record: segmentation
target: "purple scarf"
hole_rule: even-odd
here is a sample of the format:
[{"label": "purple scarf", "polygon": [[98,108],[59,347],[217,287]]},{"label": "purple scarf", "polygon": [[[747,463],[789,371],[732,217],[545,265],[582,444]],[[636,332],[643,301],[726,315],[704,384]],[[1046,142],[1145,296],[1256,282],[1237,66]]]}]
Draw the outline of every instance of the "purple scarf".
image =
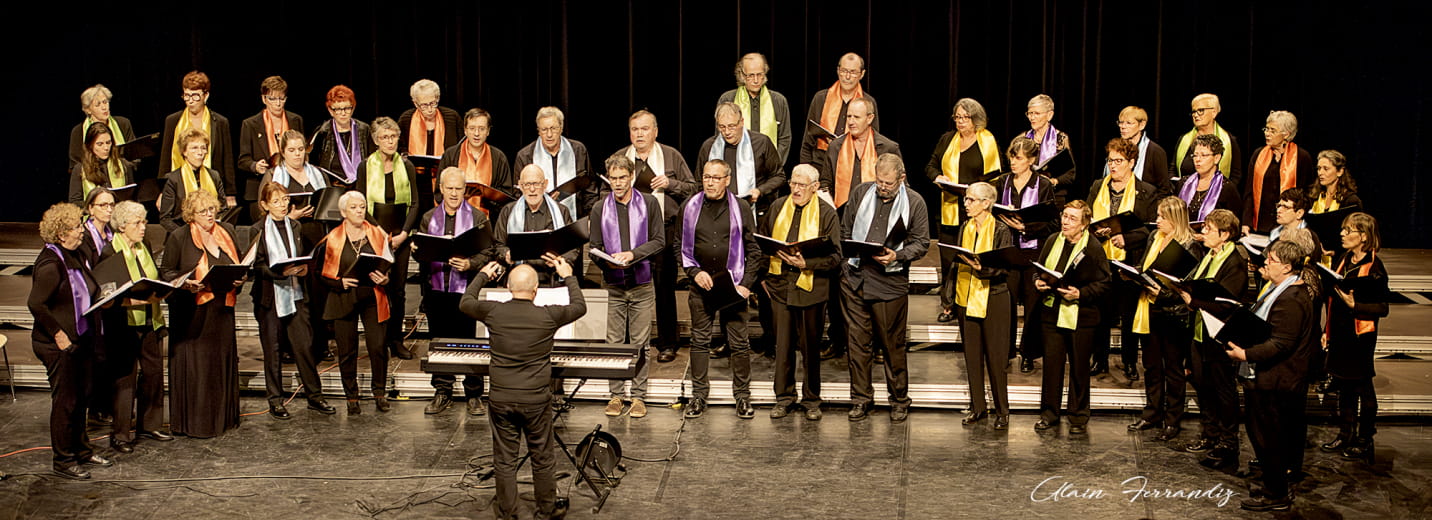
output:
[{"label": "purple scarf", "polygon": [[336,146],[345,178],[345,182],[352,183],[356,181],[357,169],[362,160],[360,151],[361,147],[359,141],[356,121],[350,123],[350,142],[351,146],[346,154],[341,139],[341,134],[330,119],[330,127],[333,132]]},{"label": "purple scarf", "polygon": [[[88,323],[84,316],[84,311],[88,309],[91,304],[91,297],[88,285],[81,270],[65,266],[65,256],[59,247],[51,243],[46,243],[45,248],[55,253],[60,260],[62,266],[66,269],[70,285],[74,307],[76,330],[77,335],[82,336],[88,331]],[[72,338],[77,342],[79,338]]]},{"label": "purple scarf", "polygon": [[[455,271],[445,262],[440,261],[430,262],[430,287],[436,291],[455,293],[461,293],[465,292],[472,276],[465,272]],[[462,201],[455,215],[454,231],[450,235],[457,236],[473,227],[473,208],[467,203]],[[445,235],[445,208],[439,205],[433,212],[427,227],[427,234],[439,236]]]},{"label": "purple scarf", "polygon": [[[601,228],[604,253],[614,254],[622,251],[619,223],[616,204],[615,193],[611,192],[604,202]],[[641,194],[633,188],[632,198],[628,206],[629,213],[628,232],[630,242],[633,249],[647,242],[647,216],[645,202]],[[608,283],[616,285],[625,284],[629,276],[633,276],[636,284],[650,283],[652,279],[649,260],[642,260],[632,267],[625,269],[605,270],[605,276]],[[634,269],[634,274],[628,273]]]},{"label": "purple scarf", "polygon": [[[1190,211],[1190,221],[1195,222],[1203,221],[1210,212],[1216,207],[1224,182],[1224,176],[1219,172],[1215,171],[1209,187],[1200,207],[1195,211]],[[1180,189],[1179,196],[1185,203],[1190,203],[1197,192],[1198,179],[1196,175],[1189,178]]]},{"label": "purple scarf", "polygon": [[[734,283],[741,284],[744,280],[744,249],[742,239],[741,215],[734,195],[728,192],[724,198],[727,204],[730,221],[730,227],[726,266]],[[687,202],[683,212],[681,255],[682,267],[701,267],[694,257],[695,225],[706,197],[704,193],[698,193]]]},{"label": "purple scarf", "polygon": [[[1037,162],[1038,166],[1042,167],[1052,158],[1057,154],[1058,130],[1050,123],[1040,145],[1040,149]],[[1034,139],[1034,129],[1032,129],[1025,134],[1026,138]]]},{"label": "purple scarf", "polygon": [[[1033,183],[1026,186],[1021,198],[1018,208],[1025,208],[1039,204],[1039,174],[1031,172]],[[1004,184],[1001,200],[1002,205],[1013,205],[1014,181],[1014,175],[1010,174]],[[1026,233],[1018,233],[1020,249],[1034,249],[1038,244],[1038,238],[1026,238]]]},{"label": "purple scarf", "polygon": [[113,232],[107,226],[97,229],[94,226],[94,221],[91,217],[85,220],[85,228],[94,241],[96,248],[96,254],[102,251],[107,244],[113,239]]}]

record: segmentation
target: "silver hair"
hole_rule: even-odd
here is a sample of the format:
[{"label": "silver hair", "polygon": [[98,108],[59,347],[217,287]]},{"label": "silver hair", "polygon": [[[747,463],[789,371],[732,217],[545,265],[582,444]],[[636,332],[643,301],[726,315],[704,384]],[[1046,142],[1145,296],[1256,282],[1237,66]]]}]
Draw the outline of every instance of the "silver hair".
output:
[{"label": "silver hair", "polygon": [[440,98],[440,86],[435,82],[428,79],[420,79],[410,87],[410,96],[415,103],[420,94],[431,94],[436,98]]}]

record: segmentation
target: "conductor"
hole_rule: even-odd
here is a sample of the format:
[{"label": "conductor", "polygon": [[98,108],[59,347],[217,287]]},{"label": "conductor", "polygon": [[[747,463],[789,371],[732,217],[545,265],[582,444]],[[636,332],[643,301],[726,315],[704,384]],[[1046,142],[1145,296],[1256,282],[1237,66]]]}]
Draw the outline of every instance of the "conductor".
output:
[{"label": "conductor", "polygon": [[555,459],[551,382],[553,337],[558,328],[575,321],[586,313],[586,306],[571,265],[563,258],[549,253],[542,258],[555,270],[559,282],[567,286],[569,305],[537,306],[533,301],[537,293],[538,275],[531,265],[521,264],[511,270],[506,284],[513,297],[506,302],[480,300],[478,295],[480,288],[501,275],[502,267],[494,261],[483,267],[469,286],[460,303],[460,309],[469,316],[486,324],[491,337],[490,392],[490,420],[493,439],[493,457],[496,479],[496,519],[517,518],[516,474],[521,440],[524,436],[531,456],[533,479],[538,518],[554,517],[556,502],[554,471]]}]

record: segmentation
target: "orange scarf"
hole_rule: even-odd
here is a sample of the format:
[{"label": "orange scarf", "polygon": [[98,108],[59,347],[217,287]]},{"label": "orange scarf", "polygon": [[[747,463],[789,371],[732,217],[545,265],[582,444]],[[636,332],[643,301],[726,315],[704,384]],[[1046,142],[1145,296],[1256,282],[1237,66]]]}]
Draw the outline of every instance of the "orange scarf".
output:
[{"label": "orange scarf", "polygon": [[263,114],[265,129],[265,135],[268,147],[268,155],[280,154],[282,150],[275,137],[276,134],[281,135],[291,129],[290,128],[286,117],[280,118],[280,125],[276,133],[273,122],[271,120],[271,112],[265,109]]},{"label": "orange scarf", "polygon": [[[1271,147],[1264,146],[1255,163],[1252,180],[1251,180],[1254,210],[1251,227],[1257,230],[1259,216],[1257,210],[1260,206],[1265,173],[1272,160],[1273,154]],[[1285,147],[1283,158],[1280,164],[1279,180],[1280,192],[1294,188],[1296,183],[1297,154],[1298,150],[1296,143],[1288,142]]]},{"label": "orange scarf", "polygon": [[[203,232],[201,227],[196,223],[190,223],[191,242],[201,251],[200,261],[194,271],[194,279],[203,280],[211,269],[208,258],[208,251],[203,242],[202,236]],[[215,223],[212,235],[222,251],[228,254],[232,260],[238,261],[237,249],[232,239],[219,223]],[[196,304],[202,305],[214,299],[215,295],[210,288],[205,288],[195,295]],[[231,289],[226,293],[225,306],[234,307],[237,302],[237,290]]]},{"label": "orange scarf", "polygon": [[[429,128],[420,111],[416,109],[410,122],[408,155],[430,155],[427,151],[428,144],[427,135]],[[435,113],[431,129],[435,140],[441,141],[444,137],[445,129],[441,111]],[[436,147],[440,155],[442,146]]]},{"label": "orange scarf", "polygon": [[[1354,319],[1355,331],[1356,335],[1362,335],[1376,331],[1376,320],[1362,320]],[[1330,335],[1332,326],[1332,313],[1333,299],[1337,295],[1331,295],[1326,306],[1327,319],[1325,320],[1324,339],[1330,339]],[[1375,260],[1375,252],[1367,253],[1372,256],[1368,261],[1358,269],[1357,277],[1365,277],[1369,275],[1372,265]],[[1339,264],[1336,270],[1341,273],[1344,268],[1347,264],[1352,255],[1348,253]]]},{"label": "orange scarf", "polygon": [[[839,115],[842,107],[845,103],[841,96],[840,84],[838,80],[828,91],[823,107],[820,124],[838,135],[843,130],[835,127],[839,119]],[[829,137],[819,137],[817,143],[817,149],[827,151],[830,141]],[[863,97],[863,88],[857,83],[852,99]]]},{"label": "orange scarf", "polygon": [[[321,274],[325,277],[336,280],[340,279],[338,270],[340,266],[342,253],[347,241],[346,228],[349,224],[345,221],[325,237],[325,252],[323,268]],[[362,227],[370,245],[380,254],[388,249],[388,237],[384,230],[367,222],[363,222]],[[375,286],[374,290],[379,322],[386,322],[390,316],[388,300],[385,290],[382,286]]]},{"label": "orange scarf", "polygon": [[[466,181],[475,181],[490,186],[492,182],[492,163],[489,143],[484,142],[480,156],[473,157],[469,145],[462,144],[459,156],[459,167],[463,172]],[[477,196],[468,197],[468,201],[473,207],[478,208],[486,214],[488,211],[481,202],[481,197]]]},{"label": "orange scarf", "polygon": [[[856,157],[855,146],[853,146],[853,137],[847,136],[838,156],[836,167],[835,182],[835,204],[837,208],[842,207],[847,201],[852,181],[854,162]],[[875,152],[875,137],[873,129],[869,129],[870,135],[865,139],[865,143],[860,154],[861,163],[860,179],[858,183],[874,181],[876,177],[875,172],[876,157]]]}]

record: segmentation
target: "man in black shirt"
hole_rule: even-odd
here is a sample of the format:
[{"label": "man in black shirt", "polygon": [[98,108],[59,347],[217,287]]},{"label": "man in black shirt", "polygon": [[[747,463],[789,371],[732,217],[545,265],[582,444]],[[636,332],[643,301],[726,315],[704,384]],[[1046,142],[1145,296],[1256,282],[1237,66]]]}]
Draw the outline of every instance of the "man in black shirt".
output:
[{"label": "man in black shirt", "polygon": [[[557,203],[544,192],[547,184],[545,173],[537,165],[527,164],[519,175],[519,187],[522,197],[504,207],[493,222],[497,256],[509,265],[513,264],[507,244],[508,233],[516,232],[528,232],[558,229],[572,223],[574,219],[567,207]],[[579,250],[575,249],[562,255],[570,265],[580,266],[578,260]],[[550,270],[540,264],[535,265],[544,284],[550,276]]]},{"label": "man in black shirt", "polygon": [[507,302],[481,300],[478,296],[481,287],[501,274],[501,267],[495,262],[489,263],[478,273],[461,300],[460,309],[467,315],[486,324],[491,337],[490,390],[490,422],[493,433],[493,460],[497,484],[495,516],[500,519],[515,518],[518,500],[516,473],[521,440],[525,437],[532,464],[533,483],[538,518],[554,517],[556,493],[554,474],[555,458],[551,385],[553,336],[557,329],[578,319],[586,313],[586,305],[571,266],[564,258],[549,254],[543,258],[568,289],[569,305],[537,306],[533,303],[537,288],[537,272],[529,265],[518,265],[509,275],[507,286],[513,297]]},{"label": "man in black shirt", "polygon": [[[429,320],[429,330],[434,338],[466,338],[474,336],[475,321],[460,312],[458,306],[477,269],[491,260],[492,250],[484,250],[471,257],[454,257],[441,261],[430,262],[420,267],[427,275],[423,309]],[[487,215],[464,200],[466,188],[463,172],[455,167],[448,167],[440,175],[441,204],[423,215],[418,228],[411,230],[437,236],[457,236],[471,229],[490,227]],[[439,414],[450,405],[457,376],[448,374],[434,374],[430,380],[435,392],[434,399],[425,408],[425,414]],[[469,415],[481,415],[487,412],[481,400],[484,385],[482,376],[466,375],[462,381]]]},{"label": "man in black shirt", "polygon": [[678,242],[683,268],[697,286],[688,295],[691,318],[692,343],[690,364],[694,398],[684,414],[691,419],[704,413],[710,388],[708,373],[713,320],[719,316],[731,353],[730,358],[737,415],[746,420],[755,416],[750,401],[750,351],[747,330],[749,315],[747,301],[758,276],[756,272],[763,257],[754,239],[755,217],[746,201],[727,191],[733,169],[725,161],[714,159],[705,163],[702,170],[703,192],[693,196],[682,205],[682,227]]},{"label": "man in black shirt", "polygon": [[730,191],[754,206],[761,214],[785,182],[784,170],[775,146],[765,135],[745,128],[741,107],[730,102],[718,104],[715,114],[718,133],[705,141],[697,155],[698,161],[721,160],[731,168]]},{"label": "man in black shirt", "polygon": [[909,264],[925,255],[929,245],[928,215],[922,198],[907,188],[902,160],[892,153],[879,156],[876,168],[876,181],[858,186],[851,198],[852,207],[842,213],[842,239],[886,245],[879,256],[868,255],[847,260],[843,268],[841,291],[846,322],[850,363],[852,407],[847,417],[852,421],[864,420],[874,400],[870,373],[872,333],[880,334],[888,355],[885,365],[885,378],[892,408],[890,414],[891,422],[901,422],[907,418],[909,404],[906,356]]}]

